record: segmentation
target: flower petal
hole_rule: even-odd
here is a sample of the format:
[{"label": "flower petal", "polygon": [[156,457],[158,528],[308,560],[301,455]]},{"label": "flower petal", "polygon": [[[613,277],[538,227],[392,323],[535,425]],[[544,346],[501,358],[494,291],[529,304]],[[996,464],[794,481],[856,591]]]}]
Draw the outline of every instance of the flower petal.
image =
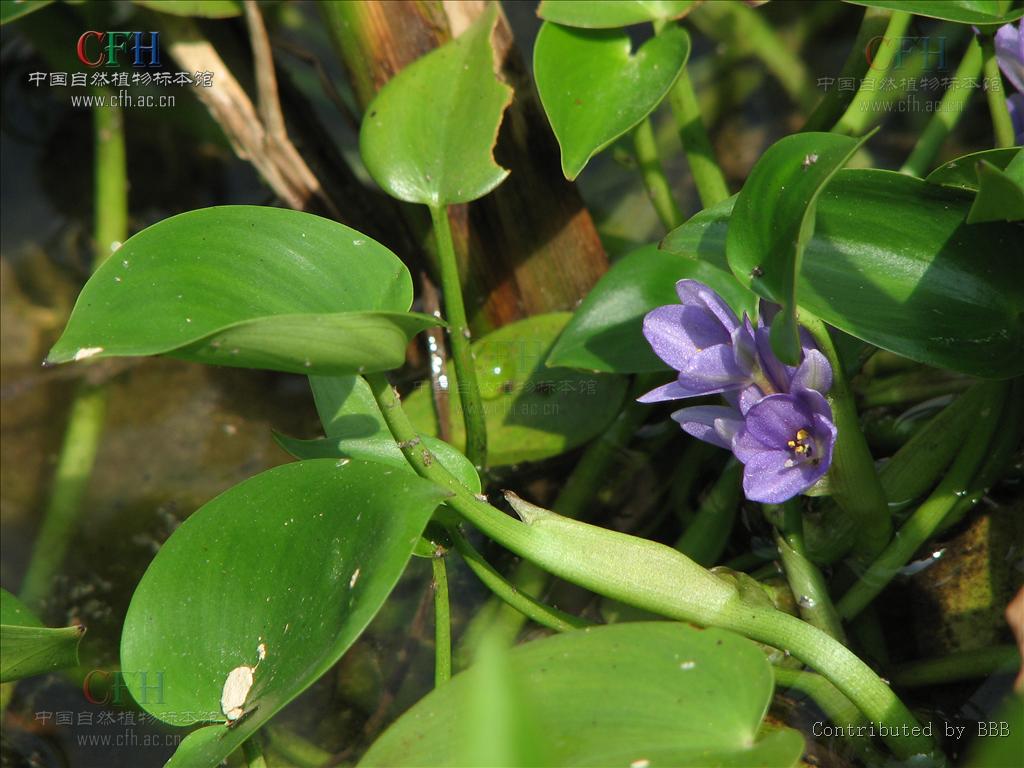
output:
[{"label": "flower petal", "polygon": [[700,306],[711,312],[719,321],[728,334],[734,329],[739,325],[739,321],[734,311],[716,292],[701,282],[687,279],[678,281],[676,285],[677,294],[684,305]]},{"label": "flower petal", "polygon": [[681,369],[696,351],[689,334],[683,326],[682,318],[684,307],[675,305],[656,307],[646,315],[643,322],[643,333],[654,351],[663,361],[676,370]]},{"label": "flower petal", "polygon": [[822,474],[829,469],[832,459],[833,451],[838,431],[832,422],[818,413],[814,413],[812,433],[821,450],[819,467]]},{"label": "flower petal", "polygon": [[801,390],[795,394],[807,410],[808,414],[813,414],[820,415],[831,424],[833,419],[833,414],[831,408],[826,399],[821,393],[815,390]]},{"label": "flower petal", "polygon": [[755,333],[755,340],[758,356],[758,360],[761,368],[775,392],[780,393],[788,392],[790,388],[791,372],[775,355],[771,348],[770,339],[770,330],[766,327],[761,327]]},{"label": "flower petal", "polygon": [[654,389],[637,398],[637,402],[646,403],[656,403],[697,396],[704,394],[704,392],[695,392],[683,387],[678,381],[674,381]]},{"label": "flower petal", "polygon": [[770,449],[766,448],[763,444],[750,434],[749,430],[744,427],[733,437],[731,449],[737,459],[744,463],[750,461],[755,457]]},{"label": "flower petal", "polygon": [[786,394],[768,395],[750,408],[746,415],[747,430],[768,449],[786,450],[787,442],[793,439],[798,430],[811,428],[812,414],[808,406],[798,397]]},{"label": "flower petal", "polygon": [[748,384],[751,376],[737,365],[731,345],[721,344],[700,351],[691,358],[685,368],[680,370],[679,381],[682,386],[709,394],[735,388],[739,388]]},{"label": "flower petal", "polygon": [[811,487],[823,473],[820,468],[799,462],[787,467],[786,462],[791,459],[787,451],[765,451],[755,456],[744,464],[743,485],[745,496],[752,501],[776,504],[786,501]]},{"label": "flower petal", "polygon": [[684,431],[701,440],[730,450],[733,437],[743,426],[743,421],[740,415],[735,409],[722,406],[697,406],[679,410],[672,414],[672,418],[679,423]]},{"label": "flower petal", "polygon": [[1024,37],[1020,25],[1006,24],[998,29],[995,36],[995,48],[998,63],[1004,74],[1018,92],[1024,92]]},{"label": "flower petal", "polygon": [[790,387],[790,392],[799,389],[810,389],[815,390],[823,394],[828,392],[832,384],[832,371],[830,363],[824,355],[816,349],[805,347],[803,360],[795,371]]}]

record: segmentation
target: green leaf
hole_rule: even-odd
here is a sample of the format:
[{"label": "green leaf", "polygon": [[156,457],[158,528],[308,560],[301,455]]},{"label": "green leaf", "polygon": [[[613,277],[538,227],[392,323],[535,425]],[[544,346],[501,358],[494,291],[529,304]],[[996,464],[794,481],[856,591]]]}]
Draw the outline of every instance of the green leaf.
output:
[{"label": "green leaf", "polygon": [[[493,692],[510,699],[509,706],[488,708],[495,715],[504,708],[512,722],[491,722],[484,731],[517,740],[506,745],[503,756],[530,754],[547,760],[530,764],[554,766],[661,765],[686,766],[792,766],[801,758],[804,740],[795,730],[781,729],[762,734],[761,723],[772,695],[773,677],[767,659],[755,644],[730,632],[714,629],[700,630],[684,624],[655,622],[612,625],[565,633],[516,647],[507,655],[505,680],[514,682]],[[479,693],[486,681],[494,681],[493,665],[473,666],[421,700],[371,746],[359,766],[467,766],[459,748],[475,736],[468,727],[478,725]],[[541,724],[543,729],[516,728],[525,719]],[[533,743],[521,743],[533,729]]]},{"label": "green leaf", "polygon": [[[319,414],[328,437],[311,440],[301,440],[275,433],[274,438],[282,448],[298,459],[329,458],[342,458],[371,460],[390,465],[415,474],[395,442],[364,378],[358,376],[338,377],[314,377],[310,381]],[[450,472],[475,493],[482,491],[480,475],[466,457],[446,442],[424,435],[423,444],[439,461]]]},{"label": "green leaf", "polygon": [[[353,460],[343,466],[334,460],[313,460],[277,467],[250,479],[218,496],[190,516],[161,548],[136,589],[126,617],[121,646],[122,672],[131,694],[142,707],[161,720],[178,725],[215,722],[188,735],[170,762],[169,766],[215,766],[276,713],[329,669],[366,627],[397,582],[430,515],[445,493],[428,482],[383,464]],[[228,729],[219,702],[228,673],[241,666],[256,667],[261,643],[266,650],[244,704],[246,714]]]},{"label": "green leaf", "polygon": [[[1024,374],[1024,288],[1019,278],[1020,225],[1002,223],[966,224],[972,196],[901,174],[878,170],[841,170],[818,199],[816,229],[804,253],[798,286],[799,304],[838,328],[867,342],[926,364],[983,377],[1004,378]],[[666,240],[664,245],[691,257],[698,248],[704,253],[724,253],[733,198],[713,207],[676,230]]]},{"label": "green leaf", "polygon": [[1012,164],[1015,170],[1010,174],[1024,184],[1024,152],[1019,148],[997,148],[969,154],[951,160],[931,172],[925,180],[931,183],[973,191],[978,191],[979,181],[976,170],[977,162],[983,160],[1001,170],[1006,169]]},{"label": "green leaf", "polygon": [[610,28],[678,18],[686,14],[695,4],[694,0],[602,0],[602,2],[579,2],[579,0],[542,0],[536,14],[544,20],[572,27],[593,28]]},{"label": "green leaf", "polygon": [[468,202],[484,196],[502,182],[509,172],[495,163],[492,153],[505,108],[511,103],[512,89],[497,80],[491,38],[497,19],[497,4],[491,4],[463,34],[407,66],[386,84],[367,108],[360,132],[360,153],[369,174],[388,194],[401,200],[435,206]]},{"label": "green leaf", "polygon": [[541,102],[560,146],[563,174],[570,180],[575,179],[592,156],[635,127],[653,111],[667,94],[685,66],[690,50],[689,36],[681,27],[671,26],[643,44],[636,53],[632,53],[629,35],[623,30],[585,30],[544,22],[536,39],[534,51],[534,70]]},{"label": "green leaf", "polygon": [[824,187],[866,139],[858,139],[829,133],[802,133],[785,137],[771,146],[756,163],[736,200],[728,231],[727,251],[730,267],[741,283],[783,307],[771,327],[771,345],[779,359],[791,365],[799,364],[801,348],[796,318],[797,296],[797,280],[804,248],[814,233],[816,202]]},{"label": "green leaf", "polygon": [[648,245],[619,259],[594,287],[576,310],[548,357],[548,365],[618,373],[630,373],[666,370],[666,366],[651,350],[642,332],[642,317],[655,306],[678,303],[675,283],[687,278],[701,281],[716,290],[741,317],[744,312],[754,318],[757,297],[739,284],[728,269],[723,253],[713,254],[711,259],[689,258]]},{"label": "green leaf", "polygon": [[977,164],[977,172],[979,188],[966,220],[971,224],[998,221],[1017,221],[1024,220],[1024,185],[1010,176],[1010,168],[1004,171],[981,159]]},{"label": "green leaf", "polygon": [[79,625],[63,628],[47,628],[24,604],[8,591],[0,589],[0,683],[5,683],[66,668],[79,666],[78,651],[80,641],[85,632],[85,626]]},{"label": "green leaf", "polygon": [[915,15],[968,24],[1005,24],[1024,16],[1024,8],[1011,8],[1011,0],[845,0],[853,4],[906,12]]},{"label": "green leaf", "polygon": [[160,12],[178,16],[209,18],[227,18],[240,16],[242,12],[241,3],[236,0],[134,0],[135,4]]},{"label": "green leaf", "polygon": [[[497,466],[548,458],[566,452],[601,433],[616,415],[626,389],[626,380],[621,377],[579,372],[564,368],[546,368],[544,363],[556,339],[570,318],[569,313],[551,313],[531,317],[503,327],[472,344],[487,425],[489,466]],[[435,437],[439,432],[429,385],[418,389],[405,399],[405,409],[419,432]],[[459,385],[451,365],[444,371],[449,380],[451,420],[451,443],[458,447],[464,445],[465,437],[459,398],[454,396]]]},{"label": "green leaf", "polygon": [[3,25],[50,5],[55,0],[0,0],[0,25]]},{"label": "green leaf", "polygon": [[408,337],[436,322],[424,315],[404,314],[412,302],[411,278],[405,266],[389,250],[356,231],[328,219],[289,210],[250,206],[228,206],[195,210],[161,221],[130,238],[98,269],[83,288],[64,333],[49,354],[48,362],[57,363],[93,357],[169,354],[191,360],[242,367],[265,367],[292,372],[335,374],[385,370],[401,365]]}]

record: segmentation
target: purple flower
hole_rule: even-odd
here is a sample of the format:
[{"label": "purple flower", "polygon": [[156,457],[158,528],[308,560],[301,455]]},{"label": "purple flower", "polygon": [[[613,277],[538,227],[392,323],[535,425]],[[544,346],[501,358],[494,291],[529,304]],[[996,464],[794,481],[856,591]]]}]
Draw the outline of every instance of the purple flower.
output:
[{"label": "purple flower", "polygon": [[804,389],[792,394],[769,395],[753,405],[747,413],[744,426],[733,438],[732,451],[744,465],[743,484],[745,494],[750,500],[770,503],[780,503],[808,489],[824,476],[830,465],[837,431],[833,423],[831,410],[825,398],[817,391]]},{"label": "purple flower", "polygon": [[639,397],[640,402],[655,402],[721,393],[728,405],[706,405],[680,409],[671,415],[686,432],[699,439],[732,451],[744,465],[744,491],[751,500],[778,503],[808,489],[829,470],[836,433],[829,405],[823,396],[833,384],[831,366],[806,332],[802,332],[803,359],[798,367],[784,365],[771,351],[769,321],[774,314],[772,305],[761,304],[761,326],[755,329],[746,315],[741,322],[717,293],[697,281],[682,280],[676,286],[682,304],[656,308],[645,317],[644,334],[659,357],[678,371],[677,380]]},{"label": "purple flower", "polygon": [[681,280],[675,285],[681,304],[657,307],[644,318],[643,332],[654,351],[662,360],[678,372],[676,381],[655,389],[639,398],[639,402],[650,403],[742,389],[751,383],[754,350],[753,327],[747,319],[741,324],[735,313],[718,294],[703,284],[693,280]]},{"label": "purple flower", "polygon": [[1017,144],[1024,143],[1024,32],[1022,28],[1024,22],[1019,22],[1016,26],[1012,24],[1003,25],[996,31],[995,40],[996,57],[1000,68],[1005,76],[1018,92],[1007,97],[1007,105],[1013,124]]}]

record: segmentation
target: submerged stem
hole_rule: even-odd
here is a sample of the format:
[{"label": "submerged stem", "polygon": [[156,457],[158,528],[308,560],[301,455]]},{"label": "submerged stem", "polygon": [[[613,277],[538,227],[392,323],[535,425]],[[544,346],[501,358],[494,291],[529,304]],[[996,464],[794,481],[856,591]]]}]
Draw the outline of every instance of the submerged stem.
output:
[{"label": "submerged stem", "polygon": [[[21,598],[31,607],[37,609],[50,590],[52,582],[62,563],[75,528],[84,494],[87,488],[102,436],[107,404],[106,389],[83,380],[76,389],[49,499],[21,589]],[[116,106],[93,109],[95,160],[95,190],[93,271],[121,246],[127,234],[127,186],[126,153],[122,111]]]},{"label": "submerged stem", "polygon": [[433,579],[435,631],[435,687],[439,687],[451,678],[451,624],[448,582],[444,555],[436,555],[431,559]]},{"label": "submerged stem", "polygon": [[1009,113],[1001,75],[995,51],[993,34],[989,32],[982,32],[980,36],[986,96],[992,119],[996,147],[1012,147],[1015,143],[1015,138],[1012,120]]},{"label": "submerged stem", "polygon": [[650,118],[646,118],[634,129],[634,142],[638,164],[649,197],[662,224],[668,232],[683,224],[683,216],[672,195],[671,189],[662,164]]},{"label": "submerged stem", "polygon": [[477,468],[485,468],[487,456],[487,439],[485,418],[470,341],[470,332],[466,316],[457,261],[452,240],[451,228],[446,208],[442,206],[430,206],[433,228],[437,242],[439,266],[446,317],[449,323],[452,356],[454,363],[466,432],[466,455]]},{"label": "submerged stem", "polygon": [[883,590],[900,569],[905,566],[912,556],[938,529],[943,520],[965,493],[985,455],[1001,414],[1006,388],[1005,382],[982,384],[988,391],[989,404],[980,411],[974,428],[945,476],[930,496],[918,508],[902,527],[892,541],[840,600],[837,605],[840,615],[847,620],[855,616]]}]

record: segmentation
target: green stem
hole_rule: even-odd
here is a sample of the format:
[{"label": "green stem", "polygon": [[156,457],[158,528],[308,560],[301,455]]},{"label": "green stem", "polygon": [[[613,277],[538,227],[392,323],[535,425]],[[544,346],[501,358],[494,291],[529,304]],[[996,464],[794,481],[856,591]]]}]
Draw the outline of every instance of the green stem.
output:
[{"label": "green stem", "polygon": [[874,560],[860,579],[843,595],[838,604],[839,613],[846,621],[855,616],[878,595],[913,555],[935,532],[966,490],[985,455],[1001,414],[1006,387],[1004,383],[985,383],[989,404],[980,411],[977,422],[946,475],[926,501],[920,505],[881,554]]},{"label": "green stem", "polygon": [[437,245],[439,266],[446,318],[448,322],[452,357],[454,362],[466,433],[466,455],[478,469],[486,467],[487,449],[486,423],[470,341],[470,331],[466,316],[457,261],[453,245],[450,222],[445,206],[430,206],[430,212]]},{"label": "green stem", "polygon": [[911,18],[910,12],[894,11],[885,30],[883,42],[879,46],[874,59],[852,101],[833,129],[836,132],[854,136],[863,135],[874,123],[881,113],[872,109],[881,94],[880,83],[888,74],[894,58],[902,48],[897,42],[904,37]]},{"label": "green stem", "polygon": [[[71,409],[49,499],[21,589],[21,597],[29,606],[37,609],[50,590],[52,582],[62,563],[72,536],[99,447],[106,413],[107,397],[105,389],[83,381],[78,386]],[[127,178],[123,115],[119,107],[93,109],[94,150],[95,154],[93,271],[123,243],[127,233]]]},{"label": "green stem", "polygon": [[856,729],[869,725],[862,713],[835,686],[822,676],[808,671],[775,666],[773,670],[777,688],[793,689],[811,698],[832,723],[841,728],[845,739],[861,759],[863,765],[882,765],[886,763],[885,757],[878,752],[869,738]]},{"label": "green stem", "polygon": [[[977,410],[981,405],[981,391],[976,386],[958,398],[922,427],[882,467],[879,474],[886,497],[892,506],[905,506],[932,488],[961,445]],[[809,554],[816,563],[831,564],[844,556],[853,544],[858,522],[835,504],[829,504],[818,516],[805,521],[806,536]]]},{"label": "green stem", "polygon": [[[554,502],[553,510],[563,516],[576,519],[581,516],[603,483],[607,480],[609,469],[641,425],[649,412],[649,406],[636,402],[635,397],[656,385],[658,377],[649,375],[638,376],[626,405],[607,430],[589,445],[570,474]],[[460,664],[471,661],[486,634],[492,642],[504,646],[511,645],[522,629],[527,614],[500,601],[491,601],[478,612],[463,635],[458,654]],[[527,559],[517,565],[508,580],[517,592],[539,599],[550,582],[550,575]]]},{"label": "green stem", "polygon": [[855,94],[852,89],[839,89],[838,82],[844,80],[855,82],[863,77],[868,68],[868,62],[865,52],[871,41],[883,34],[891,14],[890,10],[867,7],[854,42],[833,87],[829,88],[803,127],[804,132],[829,130],[847,109]]},{"label": "green stem", "polygon": [[796,599],[802,618],[845,645],[846,639],[841,622],[829,594],[826,582],[820,570],[807,558],[803,535],[803,528],[800,502],[795,498],[783,504],[783,522],[781,530],[776,532],[776,539],[787,580]]},{"label": "green stem", "polygon": [[451,528],[447,530],[456,549],[473,572],[493,593],[513,610],[530,620],[556,631],[563,632],[590,626],[591,622],[543,604],[504,579],[480,554],[458,530]]},{"label": "green stem", "polygon": [[477,498],[426,451],[413,446],[416,432],[400,406],[396,393],[382,374],[366,376],[390,432],[417,474],[453,492],[446,503],[483,532],[513,552],[530,559],[553,574],[613,600],[618,600],[674,619],[730,629],[752,639],[790,651],[792,655],[825,675],[871,719],[885,725],[889,733],[885,740],[898,757],[905,758],[936,749],[931,739],[911,730],[918,722],[893,692],[863,661],[828,635],[789,614],[744,601],[735,585],[706,571],[680,553],[664,545],[568,519],[510,497],[524,523],[515,520]]},{"label": "green stem", "polygon": [[713,147],[704,125],[696,95],[687,68],[684,67],[678,79],[669,93],[669,103],[674,114],[684,151],[699,197],[704,208],[708,208],[730,196],[725,178],[715,158]]},{"label": "green stem", "polygon": [[668,232],[683,224],[684,218],[673,197],[670,186],[661,162],[650,118],[646,118],[634,129],[634,142],[637,160],[648,195],[662,224]]},{"label": "green stem", "polygon": [[269,725],[260,729],[268,741],[268,750],[284,758],[287,763],[302,768],[322,768],[332,760],[332,754],[290,731],[280,726]]},{"label": "green stem", "polygon": [[435,556],[431,559],[433,579],[435,631],[435,687],[441,686],[451,678],[451,623],[448,581],[444,556]]},{"label": "green stem", "polygon": [[996,147],[1011,147],[1015,145],[1015,138],[1012,121],[1009,112],[1001,74],[995,52],[993,32],[982,32],[980,38],[985,84],[985,90],[993,125]]},{"label": "green stem", "polygon": [[927,370],[896,374],[883,378],[870,380],[858,391],[860,403],[863,408],[898,405],[921,402],[940,396],[959,393],[969,388],[977,380],[964,375]]},{"label": "green stem", "polygon": [[989,676],[993,674],[1016,672],[1021,664],[1021,655],[1017,646],[1006,645],[988,648],[964,651],[943,657],[915,661],[902,665],[891,673],[891,683],[900,687],[916,687],[945,684]]},{"label": "green stem", "polygon": [[869,560],[886,546],[892,536],[892,523],[887,500],[864,435],[860,428],[854,397],[843,374],[840,360],[824,322],[801,310],[798,320],[812,335],[819,349],[828,359],[832,369],[833,381],[828,397],[833,411],[834,422],[838,433],[829,474],[833,496],[838,504],[858,525],[854,540],[854,552],[858,556]]},{"label": "green stem", "polygon": [[742,496],[741,482],[743,466],[735,461],[730,461],[712,487],[695,516],[676,543],[675,548],[702,566],[708,567],[718,562],[728,541]]},{"label": "green stem", "polygon": [[688,18],[706,34],[737,48],[737,52],[754,54],[776,79],[794,102],[804,110],[809,111],[818,99],[814,85],[802,60],[779,38],[760,12],[752,9],[741,3],[723,2],[701,3]]},{"label": "green stem", "polygon": [[262,748],[259,742],[260,734],[257,732],[242,744],[242,749],[247,768],[267,768],[267,764],[263,754]]},{"label": "green stem", "polygon": [[901,172],[920,177],[924,176],[938,154],[944,141],[954,129],[965,112],[969,101],[976,89],[959,83],[979,78],[982,70],[982,50],[976,39],[971,39],[955,74],[954,82],[945,92],[938,108],[921,134],[911,154],[901,169]]}]

